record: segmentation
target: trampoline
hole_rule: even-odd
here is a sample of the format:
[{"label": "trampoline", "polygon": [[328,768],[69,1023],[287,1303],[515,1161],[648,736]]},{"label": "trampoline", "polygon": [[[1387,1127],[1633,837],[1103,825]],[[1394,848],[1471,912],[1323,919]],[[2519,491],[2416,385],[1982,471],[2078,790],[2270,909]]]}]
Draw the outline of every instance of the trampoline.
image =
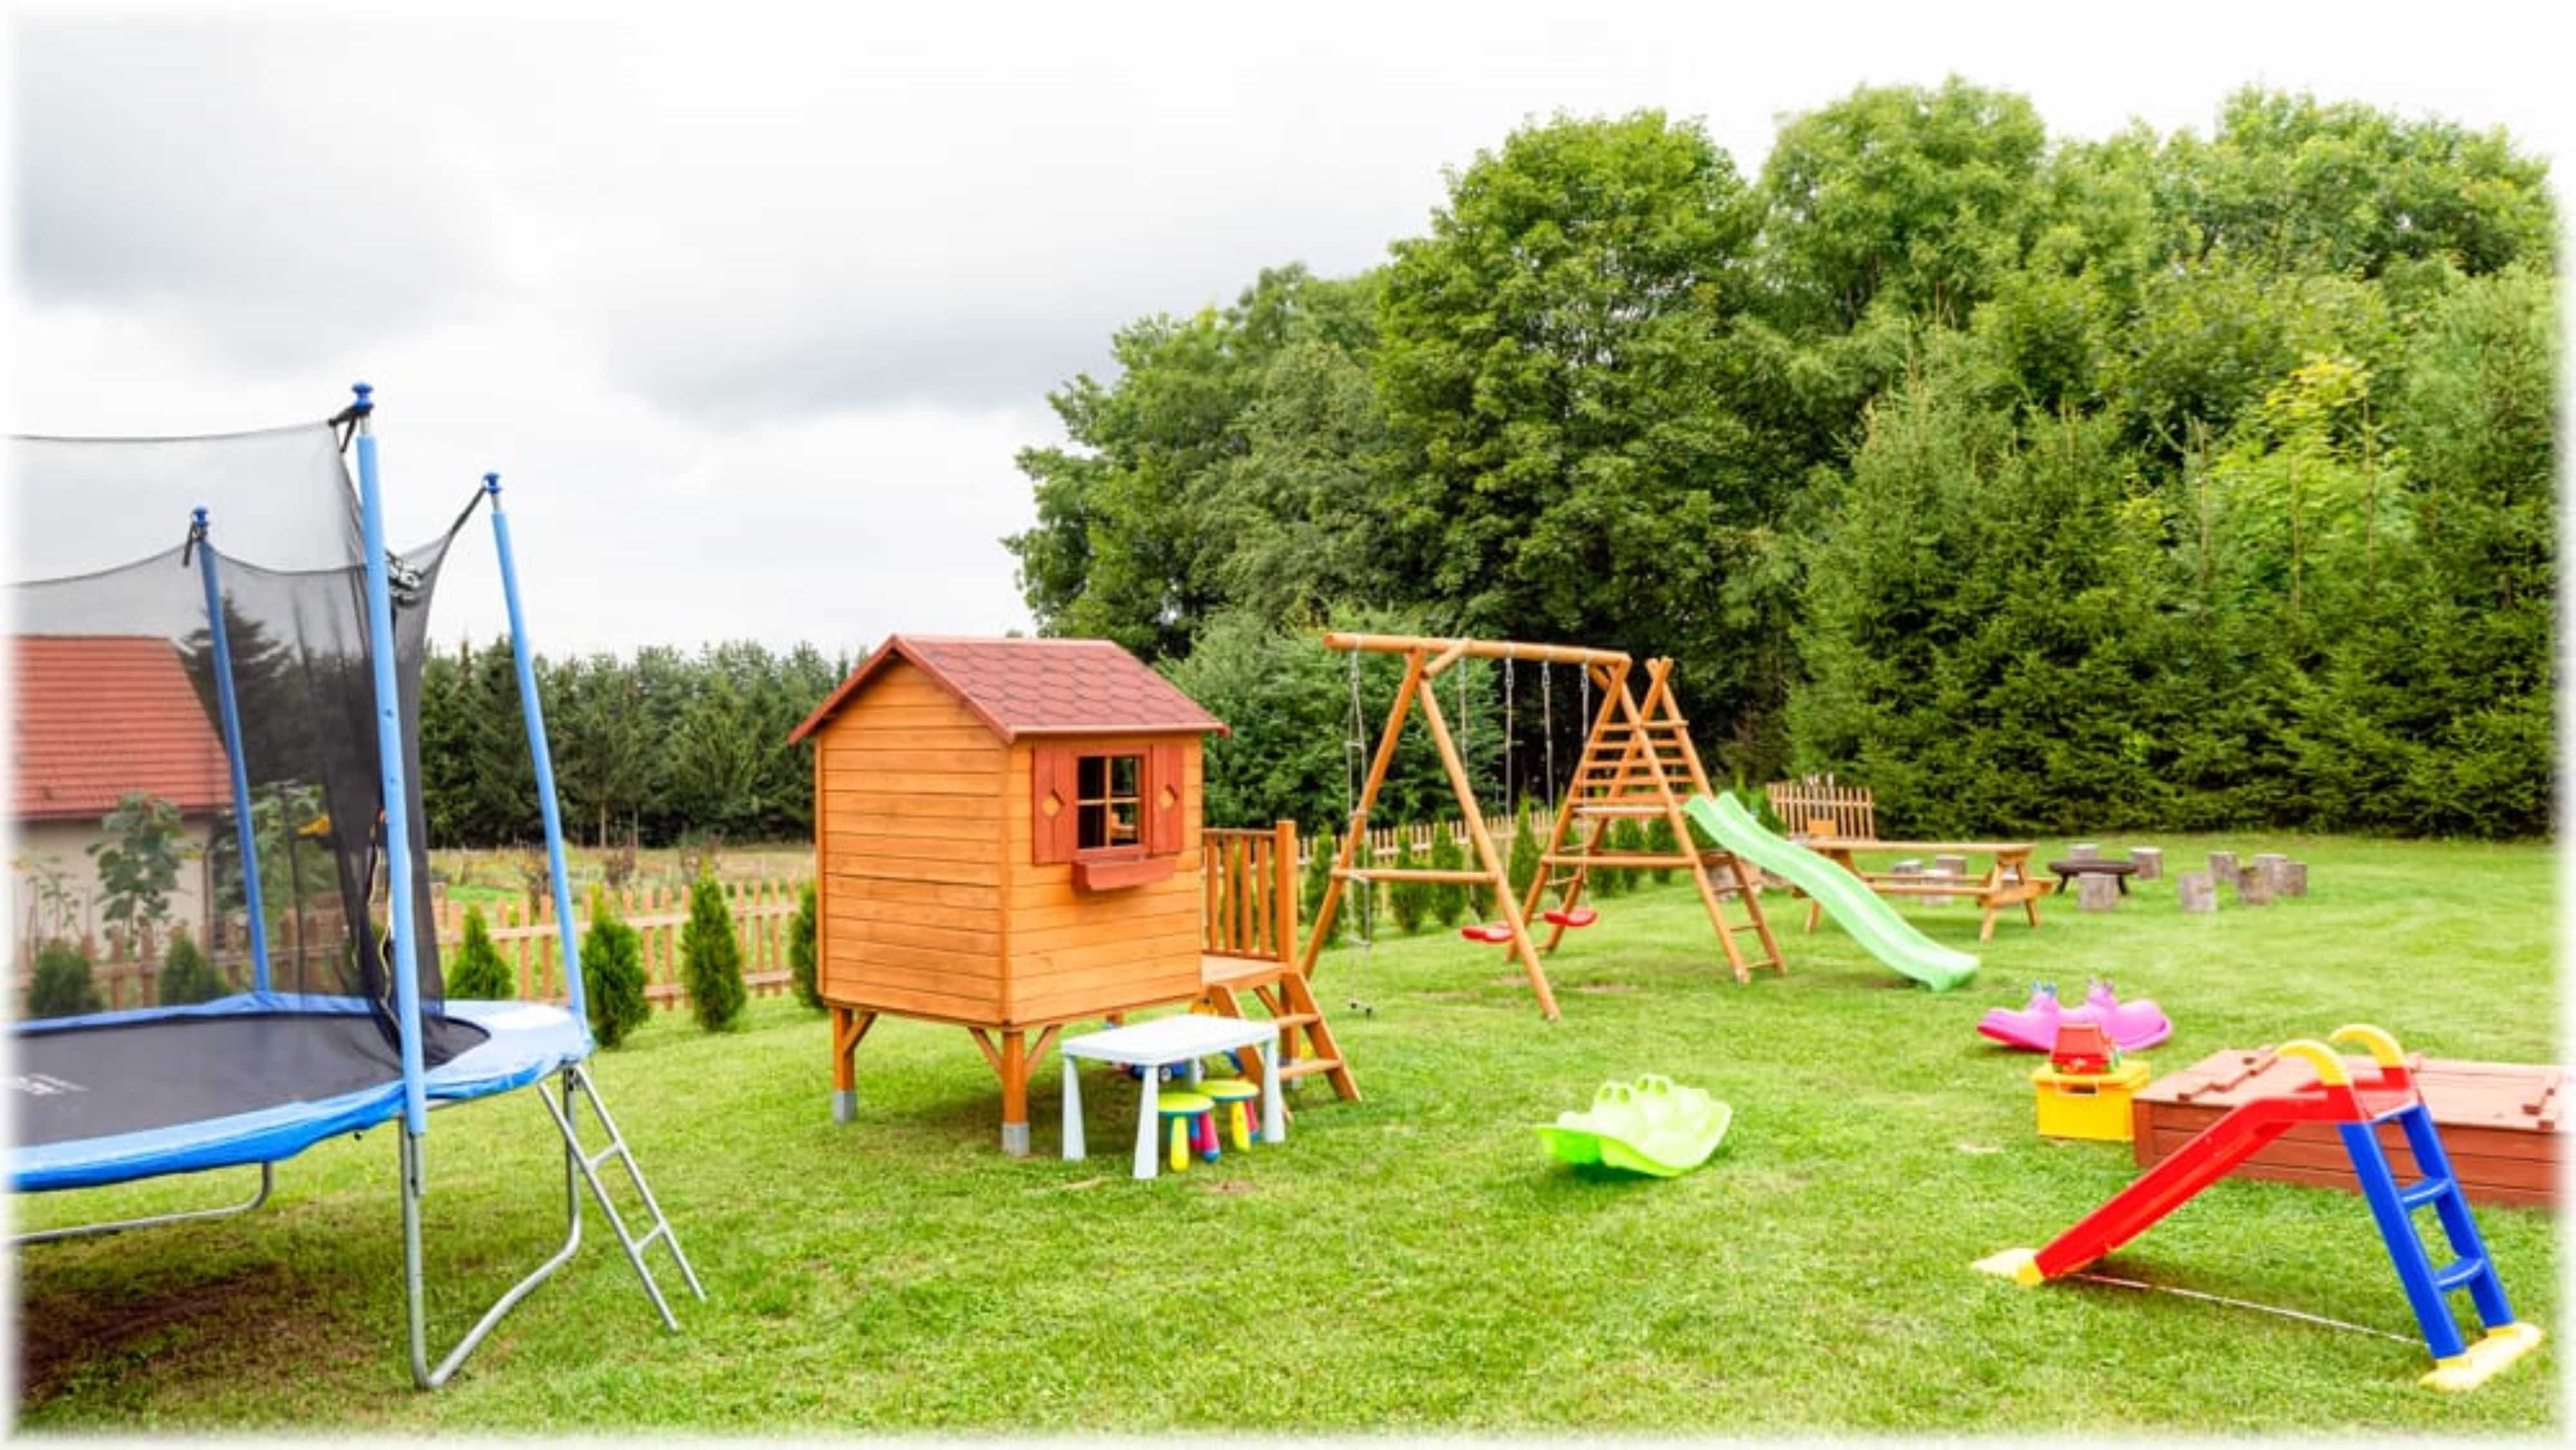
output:
[{"label": "trampoline", "polygon": [[[260,1187],[246,1203],[46,1229],[17,1238],[24,1245],[246,1213],[268,1200],[278,1164],[327,1139],[390,1124],[396,1140],[412,1376],[423,1389],[444,1383],[505,1313],[579,1250],[586,1185],[667,1328],[679,1327],[644,1255],[658,1240],[700,1300],[704,1290],[583,1064],[592,1050],[556,793],[497,475],[490,475],[440,536],[400,553],[387,549],[370,388],[359,384],[354,404],[323,423],[198,439],[10,439],[19,549],[12,581],[19,818],[96,830],[99,843],[130,854],[155,829],[206,863],[190,900],[174,907],[177,877],[120,864],[117,887],[98,866],[96,915],[148,964],[176,926],[201,924],[220,992],[208,1000],[109,1012],[39,963],[14,1032],[9,1185],[20,1194],[95,1189],[151,1177],[256,1167]],[[447,550],[478,507],[489,510],[560,929],[562,1004],[446,999],[434,937],[417,764],[419,679],[429,606]],[[530,1088],[561,1137],[567,1226],[562,1247],[503,1293],[435,1365],[427,1342],[421,1212],[430,1109]],[[64,919],[59,885],[22,915],[47,951],[86,957],[95,920]],[[600,1176],[611,1161],[625,1170],[642,1205],[640,1233],[619,1214]],[[584,1145],[584,1109],[604,1147]]]},{"label": "trampoline", "polygon": [[[16,1044],[19,1097],[10,1175],[19,1192],[106,1186],[139,1178],[279,1161],[330,1137],[378,1126],[401,1114],[404,1082],[397,1054],[382,1036],[367,1004],[351,998],[253,992],[186,1007],[97,1014],[25,1024]],[[546,1004],[451,1000],[422,1023],[428,1097],[437,1103],[471,1100],[525,1087],[586,1055],[586,1037],[567,1012]]]}]

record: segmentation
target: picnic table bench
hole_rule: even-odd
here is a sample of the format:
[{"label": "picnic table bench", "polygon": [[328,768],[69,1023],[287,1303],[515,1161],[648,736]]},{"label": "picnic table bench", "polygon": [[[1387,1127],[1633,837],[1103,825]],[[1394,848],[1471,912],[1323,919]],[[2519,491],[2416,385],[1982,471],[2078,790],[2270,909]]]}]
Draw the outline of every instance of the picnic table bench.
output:
[{"label": "picnic table bench", "polygon": [[[2049,891],[2048,884],[2033,878],[2030,859],[2036,847],[2030,842],[1921,842],[1833,836],[1811,836],[1800,843],[1851,871],[1880,895],[1965,897],[1979,902],[1983,911],[1979,940],[1991,940],[1999,911],[2011,905],[2021,905],[2033,930],[2041,925],[2038,900]],[[1901,852],[1922,854],[1987,855],[1994,859],[1986,872],[1902,874],[1864,870],[1857,858],[1861,852]],[[1820,904],[1810,901],[1806,929],[1813,931],[1821,918]]]}]

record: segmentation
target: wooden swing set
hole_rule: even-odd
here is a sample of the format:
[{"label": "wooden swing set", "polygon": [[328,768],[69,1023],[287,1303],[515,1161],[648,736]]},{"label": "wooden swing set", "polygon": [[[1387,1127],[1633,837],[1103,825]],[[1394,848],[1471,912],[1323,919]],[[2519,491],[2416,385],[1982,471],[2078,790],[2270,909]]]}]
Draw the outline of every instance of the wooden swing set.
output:
[{"label": "wooden swing set", "polygon": [[[1480,886],[1488,891],[1502,919],[1465,928],[1468,939],[1505,946],[1521,966],[1547,1020],[1561,1016],[1541,960],[1572,930],[1595,919],[1581,900],[1592,871],[1680,869],[1699,893],[1736,980],[1746,983],[1755,964],[1786,973],[1776,940],[1761,913],[1753,870],[1730,853],[1695,847],[1683,806],[1690,793],[1713,793],[1671,688],[1672,660],[1646,660],[1643,695],[1635,690],[1635,662],[1623,652],[1559,645],[1439,637],[1330,633],[1324,646],[1353,655],[1354,745],[1359,731],[1357,654],[1404,655],[1405,670],[1356,798],[1298,970],[1309,978],[1350,884],[1373,892],[1378,883],[1418,882]],[[1488,832],[1470,772],[1433,687],[1439,677],[1469,658],[1578,667],[1591,717],[1581,754],[1526,893],[1514,893],[1505,859]],[[1355,865],[1356,851],[1407,726],[1417,708],[1458,801],[1475,865],[1465,869]],[[1615,820],[1661,818],[1671,829],[1672,850],[1603,851],[1603,838]],[[1742,905],[1743,920],[1733,919],[1722,903],[1730,893]],[[1531,934],[1534,917],[1551,927],[1543,946]],[[1749,956],[1738,936],[1750,932],[1759,952]],[[1505,760],[1511,749],[1507,674]],[[1597,687],[1602,704],[1591,712],[1587,697]],[[1538,907],[1551,891],[1557,900],[1542,916]]]}]

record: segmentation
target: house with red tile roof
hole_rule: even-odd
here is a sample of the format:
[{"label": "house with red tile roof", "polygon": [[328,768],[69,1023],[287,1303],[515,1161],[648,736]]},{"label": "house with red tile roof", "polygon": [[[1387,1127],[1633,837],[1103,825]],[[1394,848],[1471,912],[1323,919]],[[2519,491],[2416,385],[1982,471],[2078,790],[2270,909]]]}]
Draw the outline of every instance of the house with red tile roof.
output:
[{"label": "house with red tile roof", "polygon": [[[1188,1001],[1233,1012],[1237,990],[1266,1002],[1307,1001],[1302,977],[1287,983],[1295,916],[1294,826],[1228,835],[1284,843],[1252,867],[1243,851],[1210,870],[1202,833],[1203,738],[1227,728],[1168,680],[1107,640],[890,636],[791,735],[815,749],[819,992],[834,1014],[835,1116],[855,1113],[854,1048],[881,1014],[952,1023],[972,1032],[1002,1080],[1005,1150],[1028,1151],[1026,1086],[1030,1068],[1066,1023]],[[1308,1056],[1290,1074],[1328,1070],[1348,1096],[1347,1075],[1312,1004],[1281,1007],[1283,1051],[1309,1022]]]},{"label": "house with red tile roof", "polygon": [[74,936],[98,933],[98,880],[90,847],[103,840],[102,821],[130,792],[144,792],[177,806],[196,851],[172,897],[170,914],[205,939],[210,884],[205,850],[231,797],[228,763],[215,715],[204,705],[178,651],[167,639],[147,636],[13,636],[10,641],[12,677],[13,814],[17,845],[13,868],[12,934],[21,951],[66,924],[47,921],[37,887],[40,874],[59,883],[76,922]]}]

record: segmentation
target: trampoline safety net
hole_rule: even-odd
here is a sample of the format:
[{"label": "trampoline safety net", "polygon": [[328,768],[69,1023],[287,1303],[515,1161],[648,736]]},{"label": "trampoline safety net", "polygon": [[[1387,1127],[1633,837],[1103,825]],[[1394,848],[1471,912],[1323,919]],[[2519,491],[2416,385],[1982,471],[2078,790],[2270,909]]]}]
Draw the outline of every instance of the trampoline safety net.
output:
[{"label": "trampoline safety net", "polygon": [[[341,427],[320,423],[245,434],[153,440],[9,439],[7,460],[15,543],[10,569],[16,819],[22,847],[13,864],[13,931],[28,1017],[162,1005],[250,991],[263,950],[271,991],[332,996],[364,1004],[388,1063],[397,1056],[381,791],[361,524]],[[448,546],[472,504],[442,536],[391,559],[402,738],[409,765],[413,920],[431,921],[418,755],[418,682],[430,600]],[[89,999],[64,977],[70,954],[134,963],[113,1005]],[[442,982],[432,930],[415,942],[423,1022],[436,1022]],[[181,933],[203,952],[212,973],[170,972],[163,966]],[[247,794],[254,871],[245,873],[238,802]],[[422,1043],[433,1066],[452,1048],[435,1030]],[[345,1019],[311,1018],[308,1031],[346,1033]],[[208,572],[220,589],[220,610],[208,609]],[[224,719],[227,677],[237,732]]]}]

